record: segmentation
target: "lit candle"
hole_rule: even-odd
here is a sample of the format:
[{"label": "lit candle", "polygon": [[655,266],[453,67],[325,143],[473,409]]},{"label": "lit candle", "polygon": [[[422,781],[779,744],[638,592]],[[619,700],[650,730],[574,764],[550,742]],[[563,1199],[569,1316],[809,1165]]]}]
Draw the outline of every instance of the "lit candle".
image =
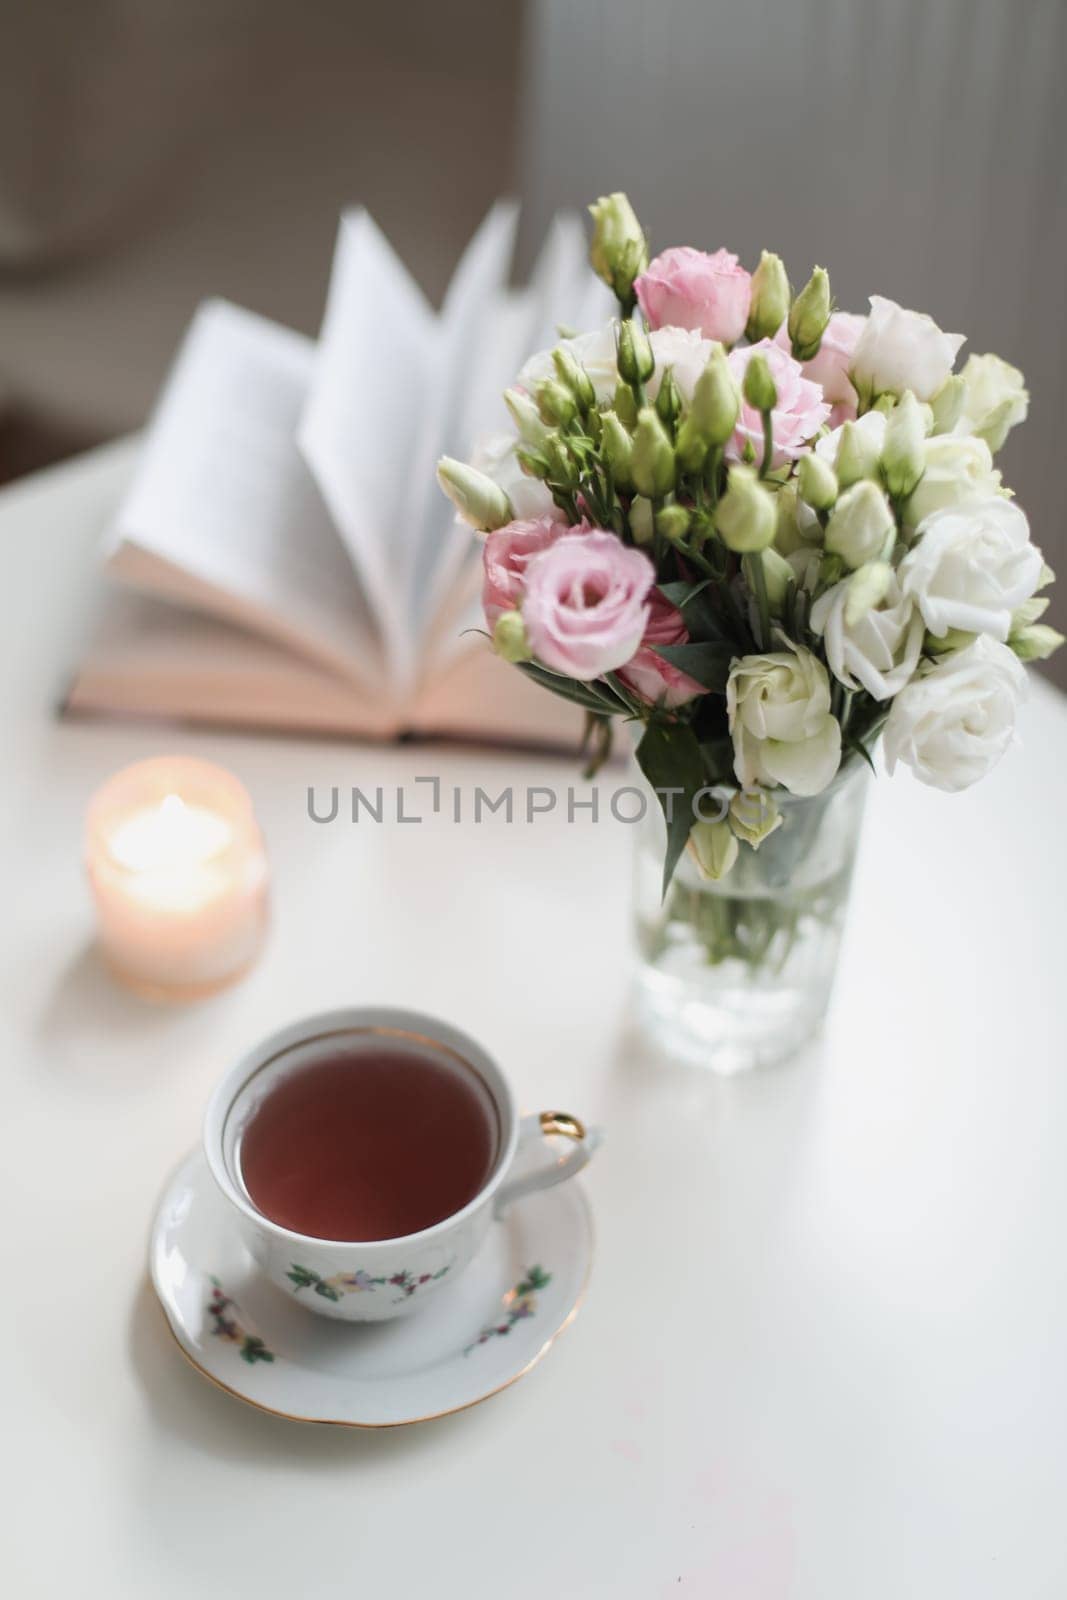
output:
[{"label": "lit candle", "polygon": [[214,992],[242,975],[257,957],[266,931],[268,908],[268,869],[261,835],[246,789],[227,771],[196,759],[164,757],[136,764],[118,773],[92,798],[87,821],[86,856],[104,954],[118,976],[139,991],[163,998],[192,998]]}]

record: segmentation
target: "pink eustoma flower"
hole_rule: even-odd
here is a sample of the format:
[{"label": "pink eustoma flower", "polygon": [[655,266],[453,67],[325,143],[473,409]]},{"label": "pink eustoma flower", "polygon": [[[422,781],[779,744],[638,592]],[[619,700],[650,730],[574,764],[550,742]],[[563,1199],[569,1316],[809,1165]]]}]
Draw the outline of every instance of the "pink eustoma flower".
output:
[{"label": "pink eustoma flower", "polygon": [[587,682],[621,667],[631,659],[641,644],[650,616],[649,594],[655,579],[654,565],[643,552],[624,546],[614,534],[593,528],[579,536],[560,538],[532,560],[526,568],[522,613],[528,641],[536,660],[550,670]]},{"label": "pink eustoma flower", "polygon": [[654,329],[669,326],[699,331],[704,337],[731,345],[743,336],[751,301],[751,275],[740,265],[737,257],[723,248],[711,254],[686,246],[668,249],[655,258],[634,284],[635,293],[648,324]]},{"label": "pink eustoma flower", "polygon": [[501,613],[521,607],[526,570],[532,560],[562,536],[578,531],[549,515],[529,520],[516,520],[489,534],[483,549],[484,578],[482,596],[487,623],[491,631]]},{"label": "pink eustoma flower", "polygon": [[650,615],[640,648],[618,674],[621,681],[648,704],[659,704],[671,710],[706,692],[704,686],[656,653],[654,646],[684,644],[689,642],[689,635],[681,613],[658,589],[653,589],[650,599]]},{"label": "pink eustoma flower", "polygon": [[[821,387],[805,377],[801,365],[774,340],[766,339],[756,344],[732,351],[727,362],[740,389],[748,363],[757,351],[764,356],[777,390],[778,400],[772,413],[773,439],[772,465],[779,466],[800,456],[830,416],[830,406],[824,399]],[[737,426],[725,450],[729,460],[744,460],[746,442],[751,442],[756,465],[761,464],[764,445],[762,419],[758,411],[743,400]]]}]

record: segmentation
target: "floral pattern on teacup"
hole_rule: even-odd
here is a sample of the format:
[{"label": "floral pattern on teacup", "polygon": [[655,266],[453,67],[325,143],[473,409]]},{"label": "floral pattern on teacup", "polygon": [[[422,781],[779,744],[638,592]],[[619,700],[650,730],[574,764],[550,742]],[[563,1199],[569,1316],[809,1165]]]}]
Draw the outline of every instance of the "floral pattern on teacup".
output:
[{"label": "floral pattern on teacup", "polygon": [[239,1309],[234,1301],[224,1292],[218,1279],[212,1278],[212,1293],[206,1310],[212,1321],[212,1334],[238,1346],[241,1359],[250,1365],[260,1361],[274,1362],[275,1356],[267,1347],[262,1338],[249,1332],[241,1322]]},{"label": "floral pattern on teacup", "polygon": [[411,1298],[422,1285],[442,1279],[451,1268],[448,1264],[433,1273],[413,1274],[406,1270],[390,1275],[374,1276],[361,1269],[350,1272],[340,1272],[326,1278],[299,1264],[293,1262],[286,1276],[293,1284],[295,1293],[311,1287],[316,1294],[337,1303],[347,1294],[371,1292],[384,1287],[392,1287],[401,1291],[396,1300]]},{"label": "floral pattern on teacup", "polygon": [[501,1321],[485,1326],[474,1341],[464,1349],[464,1356],[469,1355],[471,1351],[495,1337],[506,1336],[515,1324],[534,1315],[537,1307],[536,1292],[545,1288],[551,1281],[551,1276],[538,1264],[528,1269],[522,1279],[504,1297],[504,1315]]}]

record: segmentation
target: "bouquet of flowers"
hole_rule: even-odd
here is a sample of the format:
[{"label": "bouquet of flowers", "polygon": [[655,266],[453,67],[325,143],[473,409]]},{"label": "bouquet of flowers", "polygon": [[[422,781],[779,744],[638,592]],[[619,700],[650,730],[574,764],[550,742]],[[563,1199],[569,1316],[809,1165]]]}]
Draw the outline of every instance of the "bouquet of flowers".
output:
[{"label": "bouquet of flowers", "polygon": [[924,782],[954,792],[983,777],[1009,746],[1025,677],[1020,662],[1047,657],[1063,638],[1040,620],[1052,577],[993,458],[1029,406],[1021,372],[993,355],[973,355],[953,373],[963,336],[945,333],[927,316],[873,296],[867,316],[836,311],[822,267],[794,294],[781,258],[765,251],[752,274],[730,252],[671,247],[650,261],[645,236],[623,193],[596,202],[590,264],[618,297],[619,318],[604,328],[571,334],[527,362],[504,397],[516,428],[475,466],[443,458],[438,479],[464,519],[484,533],[484,612],[495,650],[538,683],[585,708],[594,761],[605,754],[616,717],[638,724],[637,762],[663,802],[667,825],[666,888],[686,845],[705,878],[719,879],[781,824],[781,796],[816,796],[848,762],[867,761],[882,734],[889,771],[902,761]]}]

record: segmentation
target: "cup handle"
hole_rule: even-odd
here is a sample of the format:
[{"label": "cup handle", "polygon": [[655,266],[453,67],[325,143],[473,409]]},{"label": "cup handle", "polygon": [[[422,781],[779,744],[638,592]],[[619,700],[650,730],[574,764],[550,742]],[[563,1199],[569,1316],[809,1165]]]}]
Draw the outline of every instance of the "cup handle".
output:
[{"label": "cup handle", "polygon": [[564,1112],[547,1111],[525,1117],[520,1121],[518,1146],[520,1150],[538,1138],[560,1136],[572,1142],[572,1148],[553,1162],[505,1183],[497,1193],[493,1214],[499,1218],[512,1202],[531,1193],[551,1187],[572,1177],[587,1165],[601,1141],[600,1129],[588,1129],[578,1118]]}]

